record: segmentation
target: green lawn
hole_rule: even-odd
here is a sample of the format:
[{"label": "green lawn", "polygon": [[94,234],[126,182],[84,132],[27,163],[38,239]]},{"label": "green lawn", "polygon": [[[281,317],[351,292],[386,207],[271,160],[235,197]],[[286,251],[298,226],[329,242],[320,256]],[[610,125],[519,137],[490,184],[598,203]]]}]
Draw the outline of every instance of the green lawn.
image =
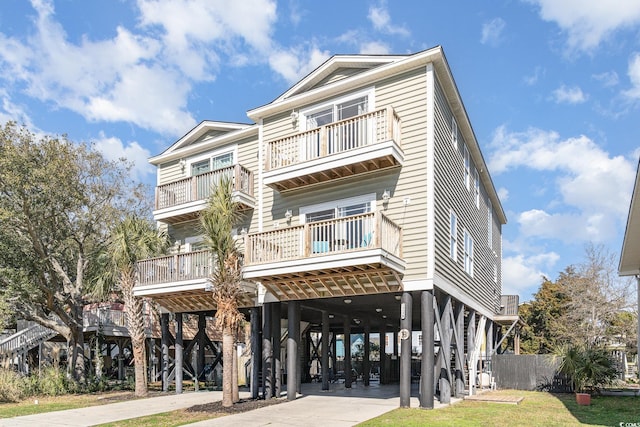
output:
[{"label": "green lawn", "polygon": [[635,423],[640,426],[640,398],[592,396],[592,406],[578,406],[572,394],[553,394],[542,392],[532,392],[508,390],[501,390],[493,393],[520,396],[525,398],[519,405],[482,402],[465,401],[438,410],[404,409],[395,410],[358,425],[363,427],[384,426],[531,426],[561,426],[584,425],[618,426],[622,423]]},{"label": "green lawn", "polygon": [[[445,408],[435,410],[407,409],[397,409],[361,424],[365,427],[378,426],[548,426],[592,425],[597,426],[619,426],[620,424],[635,423],[640,427],[640,398],[628,397],[592,397],[592,405],[587,407],[576,405],[574,395],[506,390],[501,390],[492,393],[514,396],[521,396],[525,399],[518,405],[468,401],[460,402]],[[107,393],[103,394],[79,395],[39,398],[37,404],[31,399],[20,403],[10,404],[0,404],[0,418],[98,405],[130,398],[126,393]],[[221,415],[219,414],[188,413],[182,410],[106,425],[111,426],[175,426]]]}]

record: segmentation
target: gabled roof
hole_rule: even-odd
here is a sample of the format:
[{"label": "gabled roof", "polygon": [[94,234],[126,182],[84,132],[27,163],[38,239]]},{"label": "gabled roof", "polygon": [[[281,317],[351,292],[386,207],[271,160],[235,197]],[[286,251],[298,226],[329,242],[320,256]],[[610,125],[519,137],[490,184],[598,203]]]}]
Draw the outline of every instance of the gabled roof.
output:
[{"label": "gabled roof", "polygon": [[150,163],[156,165],[163,162],[187,156],[193,151],[201,151],[204,147],[221,144],[228,141],[233,138],[240,138],[246,133],[258,132],[258,127],[254,124],[237,123],[212,121],[204,120],[160,154],[149,159]]},{"label": "gabled roof", "polygon": [[636,178],[630,204],[627,222],[619,264],[619,274],[623,276],[640,275],[640,161],[639,163]]},{"label": "gabled roof", "polygon": [[386,55],[334,55],[313,71],[277,98],[272,103],[279,102],[285,99],[312,89],[323,82],[326,79],[337,72],[341,69],[358,69],[362,72],[406,57],[407,55],[398,56]]}]

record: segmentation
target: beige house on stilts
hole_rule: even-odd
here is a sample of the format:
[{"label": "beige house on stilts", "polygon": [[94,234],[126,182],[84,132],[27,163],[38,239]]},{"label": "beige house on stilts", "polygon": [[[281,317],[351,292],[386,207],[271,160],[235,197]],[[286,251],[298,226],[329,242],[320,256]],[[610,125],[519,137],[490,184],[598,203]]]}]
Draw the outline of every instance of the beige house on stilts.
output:
[{"label": "beige house on stilts", "polygon": [[[441,403],[474,390],[479,370],[491,370],[488,361],[500,341],[499,325],[513,326],[517,318],[517,298],[501,298],[502,227],[506,218],[441,46],[409,55],[335,55],[272,102],[247,111],[252,124],[204,121],[150,161],[158,168],[154,218],[176,243],[170,255],[140,262],[136,294],[153,298],[181,323],[182,313],[196,313],[204,326],[215,310],[207,283],[211,259],[198,229],[198,215],[221,175],[232,176],[234,195],[246,213],[233,232],[243,250],[244,307],[251,325],[250,358],[247,370],[253,395],[276,396],[285,387],[291,400],[304,382],[318,380],[325,390],[335,387],[336,378],[347,389],[357,380],[366,388],[372,381],[400,383],[400,406],[409,406],[412,380],[420,379],[420,406],[433,407],[435,395]],[[163,337],[164,383],[171,380],[172,365],[179,379],[187,357],[177,328],[175,337]],[[217,345],[202,334],[197,339],[197,363],[189,367],[198,378],[206,371],[205,353],[217,354]],[[351,343],[354,335],[362,336],[363,351],[354,356]],[[379,350],[374,361],[369,343],[373,334],[379,338]],[[174,362],[167,353],[173,340],[176,349]],[[162,316],[165,332],[169,315]]]}]

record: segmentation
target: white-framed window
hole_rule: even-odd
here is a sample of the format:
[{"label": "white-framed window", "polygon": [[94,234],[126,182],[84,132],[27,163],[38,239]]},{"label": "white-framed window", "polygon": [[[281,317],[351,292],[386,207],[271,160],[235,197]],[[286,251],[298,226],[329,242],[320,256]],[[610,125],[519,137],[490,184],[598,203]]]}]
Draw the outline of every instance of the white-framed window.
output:
[{"label": "white-framed window", "polygon": [[464,146],[463,154],[464,162],[464,183],[466,188],[470,191],[471,172],[470,169],[471,168],[470,161],[470,154],[465,144]]},{"label": "white-framed window", "polygon": [[372,111],[374,107],[374,93],[372,88],[343,97],[337,98],[325,103],[316,105],[300,111],[300,117],[301,131],[308,131],[337,122],[342,122],[332,126],[330,132],[327,132],[324,139],[319,132],[311,132],[305,133],[300,148],[300,158],[309,160],[326,155],[350,150],[370,144],[375,134],[375,122],[368,116],[353,120],[346,120]]},{"label": "white-framed window", "polygon": [[[311,238],[311,252],[316,254],[358,248],[370,247],[373,243],[373,236],[375,229],[375,221],[373,216],[359,216],[375,210],[375,203],[376,197],[375,193],[355,197],[300,207],[300,223],[321,223],[310,226]],[[327,221],[330,220],[353,217],[355,218],[336,221]]]},{"label": "white-framed window", "polygon": [[190,175],[188,176],[197,176],[208,172],[213,171],[234,165],[237,154],[237,146],[216,151],[200,156],[188,160],[187,164]]},{"label": "white-framed window", "polygon": [[373,87],[365,90],[342,97],[333,99],[327,102],[309,107],[300,111],[300,123],[303,131],[310,130],[334,122],[356,116],[374,110],[374,94]]},{"label": "white-framed window", "polygon": [[208,198],[214,187],[211,183],[219,182],[220,177],[227,172],[214,172],[225,168],[233,166],[237,157],[237,146],[232,147],[227,147],[192,158],[187,160],[187,168],[190,177],[195,177],[196,198],[199,200]]},{"label": "white-framed window", "polygon": [[454,117],[452,116],[451,137],[452,145],[454,149],[457,149],[458,145],[458,130],[457,123]]},{"label": "white-framed window", "polygon": [[455,213],[451,209],[450,214],[450,256],[455,262],[457,259],[457,217]]},{"label": "white-framed window", "polygon": [[475,203],[477,208],[481,207],[480,206],[480,183],[478,170],[474,168],[474,189]]},{"label": "white-framed window", "polygon": [[466,273],[473,277],[474,252],[473,247],[473,239],[466,229],[464,231],[464,268]]},{"label": "white-framed window", "polygon": [[488,200],[487,215],[487,231],[488,245],[490,249],[493,249],[493,215],[492,204],[490,200]]}]

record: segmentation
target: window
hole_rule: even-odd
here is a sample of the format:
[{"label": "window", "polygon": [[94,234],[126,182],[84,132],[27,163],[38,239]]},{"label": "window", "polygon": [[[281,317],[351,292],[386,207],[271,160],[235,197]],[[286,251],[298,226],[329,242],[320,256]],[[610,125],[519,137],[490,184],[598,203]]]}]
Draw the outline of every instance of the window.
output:
[{"label": "window", "polygon": [[306,130],[312,129],[352,117],[363,114],[368,110],[368,96],[362,96],[352,99],[327,106],[305,113],[306,121]]},{"label": "window", "polygon": [[469,152],[466,146],[465,144],[463,153],[464,157],[464,182],[467,189],[468,190],[470,190],[470,182],[471,178],[470,173],[470,157]]},{"label": "window", "polygon": [[454,212],[452,210],[450,213],[450,256],[455,262],[457,259],[457,218]]},{"label": "window", "polygon": [[475,203],[477,208],[481,207],[480,206],[480,184],[479,175],[477,169],[474,169],[474,183]]},{"label": "window", "polygon": [[457,149],[458,145],[458,132],[457,123],[454,117],[452,117],[452,121],[451,136],[452,144],[454,149]]},{"label": "window", "polygon": [[195,181],[196,197],[199,200],[208,198],[214,185],[218,182],[223,174],[233,177],[232,171],[215,172],[233,165],[236,154],[236,148],[227,149],[221,150],[190,160],[188,169],[192,177],[196,177]]},{"label": "window", "polygon": [[344,97],[322,105],[317,105],[301,112],[302,131],[308,131],[337,122],[345,120],[344,122],[331,127],[331,131],[326,134],[326,145],[319,132],[306,133],[301,149],[301,157],[308,160],[329,154],[341,152],[367,145],[374,135],[374,123],[367,117],[354,120],[346,120],[367,113],[372,109],[372,90],[367,90],[348,97]]},{"label": "window", "polygon": [[489,248],[492,249],[493,247],[493,242],[492,244],[493,237],[492,233],[493,225],[493,217],[492,204],[490,200],[488,200],[487,216],[488,244]]},{"label": "window", "polygon": [[191,163],[191,176],[197,176],[208,172],[213,171],[231,166],[234,164],[234,152],[232,151],[212,155],[207,158],[198,160]]},{"label": "window", "polygon": [[[301,223],[317,223],[310,226],[311,238],[311,253],[321,253],[366,247],[370,246],[373,242],[373,234],[375,227],[373,216],[362,216],[374,210],[375,193],[363,196],[346,199],[300,208],[301,218]],[[354,218],[337,221],[328,221],[328,220],[353,217]]]},{"label": "window", "polygon": [[466,273],[473,277],[473,239],[466,229],[464,232],[464,268]]}]

